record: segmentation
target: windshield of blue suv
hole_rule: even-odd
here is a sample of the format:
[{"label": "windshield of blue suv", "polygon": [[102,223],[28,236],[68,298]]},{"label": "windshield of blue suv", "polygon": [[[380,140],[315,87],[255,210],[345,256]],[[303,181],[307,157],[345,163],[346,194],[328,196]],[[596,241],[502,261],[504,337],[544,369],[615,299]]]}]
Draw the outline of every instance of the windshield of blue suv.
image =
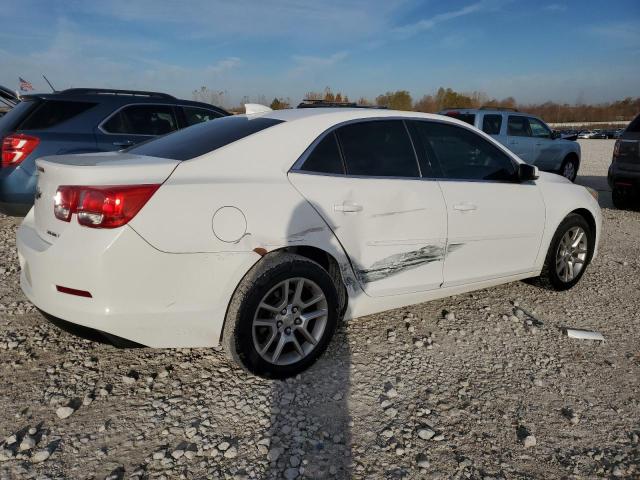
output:
[{"label": "windshield of blue suv", "polygon": [[253,134],[283,122],[284,121],[268,118],[251,118],[244,116],[228,116],[192,126],[164,136],[131,147],[125,151],[132,154],[170,159],[183,161],[193,159]]}]

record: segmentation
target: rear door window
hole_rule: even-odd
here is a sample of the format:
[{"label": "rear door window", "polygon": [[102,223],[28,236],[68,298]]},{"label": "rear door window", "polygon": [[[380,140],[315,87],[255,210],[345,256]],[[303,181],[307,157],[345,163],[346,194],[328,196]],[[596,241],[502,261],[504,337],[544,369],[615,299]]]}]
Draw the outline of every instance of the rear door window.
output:
[{"label": "rear door window", "polygon": [[334,132],[330,132],[316,146],[304,162],[301,168],[302,171],[330,174],[345,174],[344,167]]},{"label": "rear door window", "polygon": [[502,124],[502,115],[498,114],[485,114],[483,118],[482,130],[486,133],[490,135],[499,135],[501,130]]},{"label": "rear door window", "polygon": [[39,103],[26,117],[17,127],[18,130],[39,130],[53,127],[71,119],[95,106],[96,103],[89,102],[50,100],[44,100]]},{"label": "rear door window", "polygon": [[121,109],[106,121],[101,127],[106,133],[115,134],[144,135],[155,136],[167,134],[178,129],[176,118],[173,106],[167,105],[131,105]]},{"label": "rear door window", "polygon": [[508,136],[516,136],[527,137],[531,136],[531,132],[527,118],[523,116],[516,116],[510,115],[508,118]]},{"label": "rear door window", "polygon": [[229,116],[218,119],[214,122],[204,122],[185,129],[180,130],[170,135],[164,136],[127,149],[126,151],[134,154],[179,160],[187,160],[198,157],[265,129],[281,123],[282,120],[261,117],[251,119],[245,116]]},{"label": "rear door window", "polygon": [[419,177],[420,173],[409,135],[405,126],[401,120],[386,120],[382,121],[370,121],[351,124],[339,128],[336,132],[342,148],[347,174],[359,176],[390,177]]},{"label": "rear door window", "polygon": [[222,117],[222,115],[214,111],[196,107],[185,106],[181,107],[184,113],[187,126],[190,126]]}]

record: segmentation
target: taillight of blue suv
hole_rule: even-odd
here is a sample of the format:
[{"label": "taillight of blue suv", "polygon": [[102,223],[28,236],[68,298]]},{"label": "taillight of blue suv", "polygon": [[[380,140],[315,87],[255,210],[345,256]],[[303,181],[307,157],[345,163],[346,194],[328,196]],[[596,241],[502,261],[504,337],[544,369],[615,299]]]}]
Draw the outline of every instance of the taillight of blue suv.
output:
[{"label": "taillight of blue suv", "polygon": [[36,148],[40,142],[40,139],[34,136],[23,134],[10,134],[3,139],[2,144],[2,158],[1,162],[2,168],[17,166],[27,158]]}]

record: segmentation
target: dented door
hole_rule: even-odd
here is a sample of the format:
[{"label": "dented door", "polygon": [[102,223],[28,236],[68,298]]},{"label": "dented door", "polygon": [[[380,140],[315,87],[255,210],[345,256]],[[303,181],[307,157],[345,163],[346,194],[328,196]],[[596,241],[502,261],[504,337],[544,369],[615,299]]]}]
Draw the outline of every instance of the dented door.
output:
[{"label": "dented door", "polygon": [[370,296],[381,296],[423,291],[439,288],[443,281],[443,263],[446,244],[446,208],[438,182],[420,179],[371,178],[309,174],[302,172],[289,172],[289,178],[292,183],[322,216],[338,238],[350,259],[363,289]]}]

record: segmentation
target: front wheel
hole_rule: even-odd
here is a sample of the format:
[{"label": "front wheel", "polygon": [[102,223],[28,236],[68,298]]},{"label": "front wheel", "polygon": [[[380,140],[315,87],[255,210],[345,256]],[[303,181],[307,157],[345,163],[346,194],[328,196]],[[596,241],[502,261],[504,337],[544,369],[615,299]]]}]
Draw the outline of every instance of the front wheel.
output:
[{"label": "front wheel", "polygon": [[588,223],[580,214],[569,214],[559,226],[550,244],[541,278],[554,289],[559,291],[570,289],[580,280],[592,258],[595,245],[595,235]]},{"label": "front wheel", "polygon": [[575,158],[568,156],[563,162],[561,167],[560,174],[572,182],[574,182],[577,176],[578,167],[578,163]]},{"label": "front wheel", "polygon": [[271,378],[284,378],[295,375],[309,367],[326,349],[334,333],[340,310],[339,295],[334,281],[327,271],[318,264],[304,257],[289,253],[277,253],[262,260],[242,281],[233,297],[226,317],[223,341],[227,354],[252,373]]}]

